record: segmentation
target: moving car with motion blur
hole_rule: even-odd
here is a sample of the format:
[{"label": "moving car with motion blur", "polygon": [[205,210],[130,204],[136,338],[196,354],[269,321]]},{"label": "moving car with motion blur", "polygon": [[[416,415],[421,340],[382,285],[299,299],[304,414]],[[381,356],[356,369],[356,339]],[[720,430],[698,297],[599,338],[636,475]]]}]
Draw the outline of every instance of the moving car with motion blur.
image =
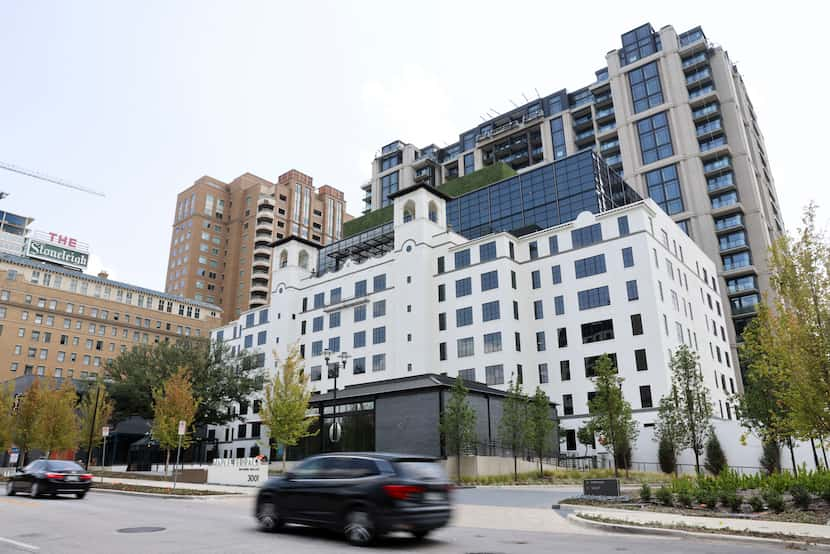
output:
[{"label": "moving car with motion blur", "polygon": [[45,495],[55,496],[59,494],[73,494],[79,499],[83,499],[91,485],[92,477],[83,467],[73,461],[51,460],[36,460],[10,476],[6,486],[7,495],[12,496],[18,493],[28,493],[31,497],[35,498]]},{"label": "moving car with motion blur", "polygon": [[450,484],[442,465],[433,458],[405,455],[370,453],[330,453],[307,458],[284,476],[271,479],[261,488],[256,499],[255,514],[261,528],[267,531],[275,531],[288,522],[342,531],[347,540],[354,545],[367,545],[379,536],[390,532],[405,531],[423,539],[433,530],[446,525],[451,517]]}]

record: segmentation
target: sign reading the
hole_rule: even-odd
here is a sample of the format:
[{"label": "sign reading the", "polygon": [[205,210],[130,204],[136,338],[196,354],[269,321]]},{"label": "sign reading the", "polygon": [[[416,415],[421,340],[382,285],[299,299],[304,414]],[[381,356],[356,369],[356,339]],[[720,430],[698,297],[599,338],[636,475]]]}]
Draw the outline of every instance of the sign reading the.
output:
[{"label": "sign reading the", "polygon": [[26,256],[51,262],[77,269],[87,268],[89,256],[87,245],[72,237],[57,233],[36,231],[31,239],[27,240]]}]

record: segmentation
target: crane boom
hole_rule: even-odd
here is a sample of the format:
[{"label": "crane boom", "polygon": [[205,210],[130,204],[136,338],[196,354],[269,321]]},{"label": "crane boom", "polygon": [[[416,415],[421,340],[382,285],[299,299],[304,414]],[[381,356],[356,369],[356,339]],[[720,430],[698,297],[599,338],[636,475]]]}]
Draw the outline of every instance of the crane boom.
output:
[{"label": "crane boom", "polygon": [[0,161],[0,169],[4,169],[8,171],[24,175],[37,179],[59,185],[64,187],[94,195],[105,197],[103,193],[53,177],[40,173],[36,171],[27,169],[4,162]]}]

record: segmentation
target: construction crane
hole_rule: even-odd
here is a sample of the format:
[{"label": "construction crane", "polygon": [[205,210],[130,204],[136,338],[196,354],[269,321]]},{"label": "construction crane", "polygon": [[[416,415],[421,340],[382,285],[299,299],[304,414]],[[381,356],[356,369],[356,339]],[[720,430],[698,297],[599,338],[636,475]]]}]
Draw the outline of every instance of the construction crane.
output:
[{"label": "construction crane", "polygon": [[[36,171],[23,168],[15,165],[0,161],[0,168],[9,171],[37,179],[82,192],[102,197],[106,196],[102,193],[89,188],[74,184],[61,179],[49,176]],[[9,194],[0,191],[0,200]]]}]

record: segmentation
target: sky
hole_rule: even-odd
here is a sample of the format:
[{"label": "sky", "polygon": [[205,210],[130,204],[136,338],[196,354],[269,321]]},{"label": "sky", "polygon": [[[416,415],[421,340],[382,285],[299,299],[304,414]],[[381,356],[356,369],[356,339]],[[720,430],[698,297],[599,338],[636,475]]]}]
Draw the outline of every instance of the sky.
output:
[{"label": "sky", "polygon": [[348,212],[358,215],[362,208],[360,185],[370,179],[372,159],[381,146],[398,139],[419,145],[452,143],[488,110],[503,112],[529,98],[565,88],[573,91],[594,81],[594,71],[605,65],[605,53],[620,46],[620,34],[648,21],[657,29],[671,24],[679,33],[700,24],[710,41],[724,46],[744,77],[760,122],[787,229],[794,230],[808,201],[820,204],[819,219],[824,226],[830,217],[830,187],[819,162],[829,153],[819,131],[830,129],[825,18],[814,3],[753,3],[750,10],[743,2],[595,2],[591,4],[523,1],[420,2],[136,1],[82,1],[0,0],[0,161],[42,172],[105,193],[101,198],[0,170],[0,191],[9,192],[0,209],[36,218],[32,228],[66,234],[91,244],[90,272],[106,269],[112,278],[163,291],[176,194],[205,174],[227,182],[248,171],[272,181],[292,167],[312,176],[316,186],[328,184],[345,191]]}]

